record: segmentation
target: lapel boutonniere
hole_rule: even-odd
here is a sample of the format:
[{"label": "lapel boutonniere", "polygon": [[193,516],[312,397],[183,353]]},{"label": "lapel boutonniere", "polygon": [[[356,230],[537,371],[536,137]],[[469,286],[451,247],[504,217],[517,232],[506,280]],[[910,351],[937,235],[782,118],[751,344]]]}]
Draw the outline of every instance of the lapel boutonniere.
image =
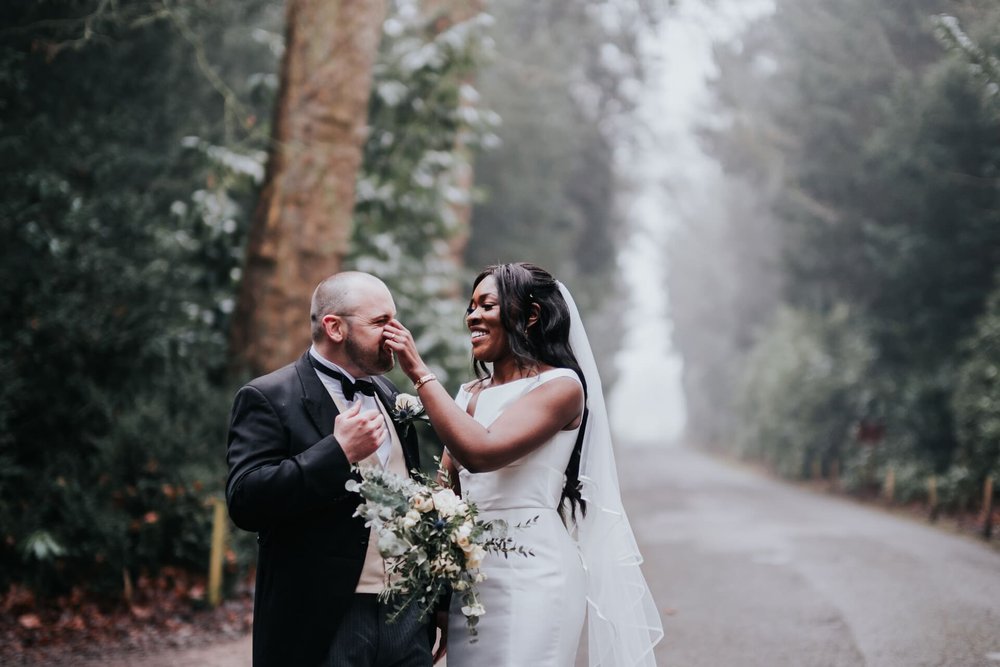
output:
[{"label": "lapel boutonniere", "polygon": [[410,394],[402,393],[398,393],[395,398],[394,404],[391,410],[391,416],[394,422],[402,428],[404,438],[408,433],[412,423],[418,421],[429,422],[429,417],[427,416],[423,405],[419,398]]}]

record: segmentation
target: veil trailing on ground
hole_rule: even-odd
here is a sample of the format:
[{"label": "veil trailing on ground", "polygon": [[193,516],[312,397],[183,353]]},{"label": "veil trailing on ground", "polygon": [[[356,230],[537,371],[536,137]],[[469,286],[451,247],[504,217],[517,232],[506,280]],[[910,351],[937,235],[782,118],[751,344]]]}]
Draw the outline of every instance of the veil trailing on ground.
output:
[{"label": "veil trailing on ground", "polygon": [[615,667],[656,665],[652,647],[663,637],[662,625],[653,599],[640,568],[642,559],[622,503],[608,417],[600,378],[592,350],[577,307],[567,288],[560,281],[559,288],[569,308],[571,319],[570,343],[587,383],[589,413],[582,445],[580,472],[582,496],[587,502],[586,517],[578,520],[577,534],[587,578],[588,630],[589,666]]}]

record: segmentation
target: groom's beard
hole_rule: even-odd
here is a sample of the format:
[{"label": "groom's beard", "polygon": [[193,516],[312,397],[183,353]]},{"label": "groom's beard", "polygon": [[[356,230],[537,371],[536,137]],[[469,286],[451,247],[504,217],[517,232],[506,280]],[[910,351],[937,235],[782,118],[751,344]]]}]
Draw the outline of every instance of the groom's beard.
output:
[{"label": "groom's beard", "polygon": [[359,345],[357,341],[350,336],[349,331],[345,343],[345,352],[354,364],[366,375],[381,375],[394,368],[394,358],[391,352],[385,346],[380,344],[373,350],[366,349]]}]

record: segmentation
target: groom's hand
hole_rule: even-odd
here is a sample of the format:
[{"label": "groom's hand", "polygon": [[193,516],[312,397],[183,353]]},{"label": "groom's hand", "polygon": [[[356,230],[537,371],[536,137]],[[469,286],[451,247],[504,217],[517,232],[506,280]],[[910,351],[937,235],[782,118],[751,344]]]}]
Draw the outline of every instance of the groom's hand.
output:
[{"label": "groom's hand", "polygon": [[356,463],[366,458],[376,451],[386,434],[385,421],[378,410],[361,410],[361,403],[359,400],[347,410],[337,415],[335,419],[333,433],[334,437],[340,445],[346,457],[350,463]]},{"label": "groom's hand", "polygon": [[435,614],[435,624],[439,632],[439,638],[433,654],[433,664],[437,664],[447,653],[448,628],[448,611],[437,611]]}]

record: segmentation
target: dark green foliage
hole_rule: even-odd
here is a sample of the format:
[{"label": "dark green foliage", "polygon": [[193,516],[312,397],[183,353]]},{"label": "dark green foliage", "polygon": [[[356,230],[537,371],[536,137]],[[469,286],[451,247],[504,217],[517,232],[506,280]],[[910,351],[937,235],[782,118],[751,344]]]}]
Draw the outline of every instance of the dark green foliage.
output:
[{"label": "dark green foliage", "polygon": [[1000,142],[994,139],[1000,127],[993,100],[988,99],[969,72],[968,63],[950,59],[931,70],[920,87],[903,86],[891,99],[892,121],[869,138],[863,170],[872,188],[881,195],[867,205],[869,221],[860,225],[875,287],[851,297],[865,300],[877,328],[876,334],[888,361],[922,365],[952,358],[958,341],[970,332],[975,318],[981,311],[1000,257],[1000,192],[996,186],[1000,170]]},{"label": "dark green foliage", "polygon": [[[1000,14],[989,2],[954,4],[927,0],[913,3],[809,0],[778,2],[776,13],[750,29],[740,54],[721,52],[720,100],[739,112],[730,128],[712,133],[709,141],[735,180],[761,184],[756,203],[769,212],[752,216],[746,223],[765,235],[776,220],[784,288],[781,298],[789,306],[770,328],[762,329],[758,319],[743,317],[729,337],[758,339],[753,351],[729,355],[728,378],[748,370],[742,421],[733,422],[730,441],[742,432],[754,443],[750,449],[792,475],[805,474],[810,451],[832,453],[856,487],[865,486],[865,477],[892,464],[913,477],[937,471],[943,503],[962,504],[995,463],[990,446],[979,444],[990,426],[988,371],[992,363],[988,315],[983,315],[1000,259],[1000,111],[996,79]],[[875,447],[858,442],[852,423],[876,422],[886,429]],[[860,358],[838,342],[855,337],[872,351]],[[795,350],[814,349],[813,359],[826,359],[822,373]],[[960,11],[955,19],[934,17],[944,11]],[[836,317],[845,308],[852,314],[848,321]],[[739,268],[743,277],[759,267]],[[763,382],[780,371],[784,379]],[[696,362],[693,372],[711,366]]]},{"label": "dark green foliage", "polygon": [[737,444],[742,455],[767,462],[786,476],[807,478],[814,468],[829,472],[832,463],[847,454],[852,442],[855,423],[859,415],[864,415],[873,400],[870,372],[872,348],[847,308],[841,307],[825,318],[782,308],[748,360],[741,408],[748,418]]},{"label": "dark green foliage", "polygon": [[953,396],[953,404],[959,448],[957,455],[958,461],[978,476],[993,475],[995,479],[1000,479],[1000,289],[995,288],[991,295],[984,313],[976,320],[974,332],[962,345],[963,361],[957,372],[957,384]]},{"label": "dark green foliage", "polygon": [[[280,48],[281,2],[51,0],[9,3],[0,11],[0,373],[0,587],[17,580],[49,592],[82,582],[101,592],[120,592],[123,577],[172,563],[203,570],[207,556],[211,510],[205,500],[221,490],[225,476],[224,441],[233,386],[224,377],[227,353],[225,333],[239,275],[244,238],[262,172]],[[435,34],[427,21],[397,17],[382,46],[370,115],[372,130],[360,179],[352,264],[385,277],[430,363],[459,381],[468,372],[467,341],[458,332],[466,294],[452,294],[459,263],[448,246],[461,193],[449,188],[467,156],[494,130],[496,100],[507,97],[502,87],[462,108],[462,95],[474,98],[475,70],[482,60],[484,18]],[[622,104],[621,81],[581,56],[570,73],[556,62],[547,88],[560,105],[538,128],[510,109],[512,128],[535,128],[503,137],[514,146],[543,148],[528,160],[517,187],[495,187],[501,174],[519,168],[513,151],[483,175],[495,201],[520,201],[503,220],[532,220],[507,259],[535,259],[586,283],[592,295],[606,289],[616,237],[610,122]],[[475,222],[470,254],[498,246],[492,223]],[[590,106],[566,92],[573,83],[587,82],[600,92]],[[559,175],[559,183],[540,199],[523,184]],[[560,26],[564,10],[521,3],[525,12],[555,12],[539,25]],[[566,41],[561,63],[588,52],[579,41]],[[537,247],[559,248],[549,259],[530,254]],[[612,39],[630,54],[627,31]],[[568,11],[578,21],[585,17],[582,3]],[[567,117],[573,131],[555,136]]]},{"label": "dark green foliage", "polygon": [[[0,586],[15,578],[48,590],[84,580],[97,589],[120,588],[123,568],[133,573],[170,562],[203,568],[208,544],[206,496],[220,490],[224,476],[223,446],[229,389],[223,379],[226,352],[223,330],[245,210],[253,195],[253,184],[244,177],[235,189],[228,171],[182,140],[188,136],[231,146],[248,135],[232,132],[233,111],[207,77],[199,43],[225,44],[231,31],[250,31],[250,24],[234,21],[233,8],[195,1],[176,5],[55,1],[43,3],[8,3],[3,10],[3,45],[0,49],[0,184],[0,357],[6,381],[0,396],[0,459],[4,465],[0,480]],[[240,67],[274,67],[274,56],[256,44],[257,58],[249,57]]]}]

